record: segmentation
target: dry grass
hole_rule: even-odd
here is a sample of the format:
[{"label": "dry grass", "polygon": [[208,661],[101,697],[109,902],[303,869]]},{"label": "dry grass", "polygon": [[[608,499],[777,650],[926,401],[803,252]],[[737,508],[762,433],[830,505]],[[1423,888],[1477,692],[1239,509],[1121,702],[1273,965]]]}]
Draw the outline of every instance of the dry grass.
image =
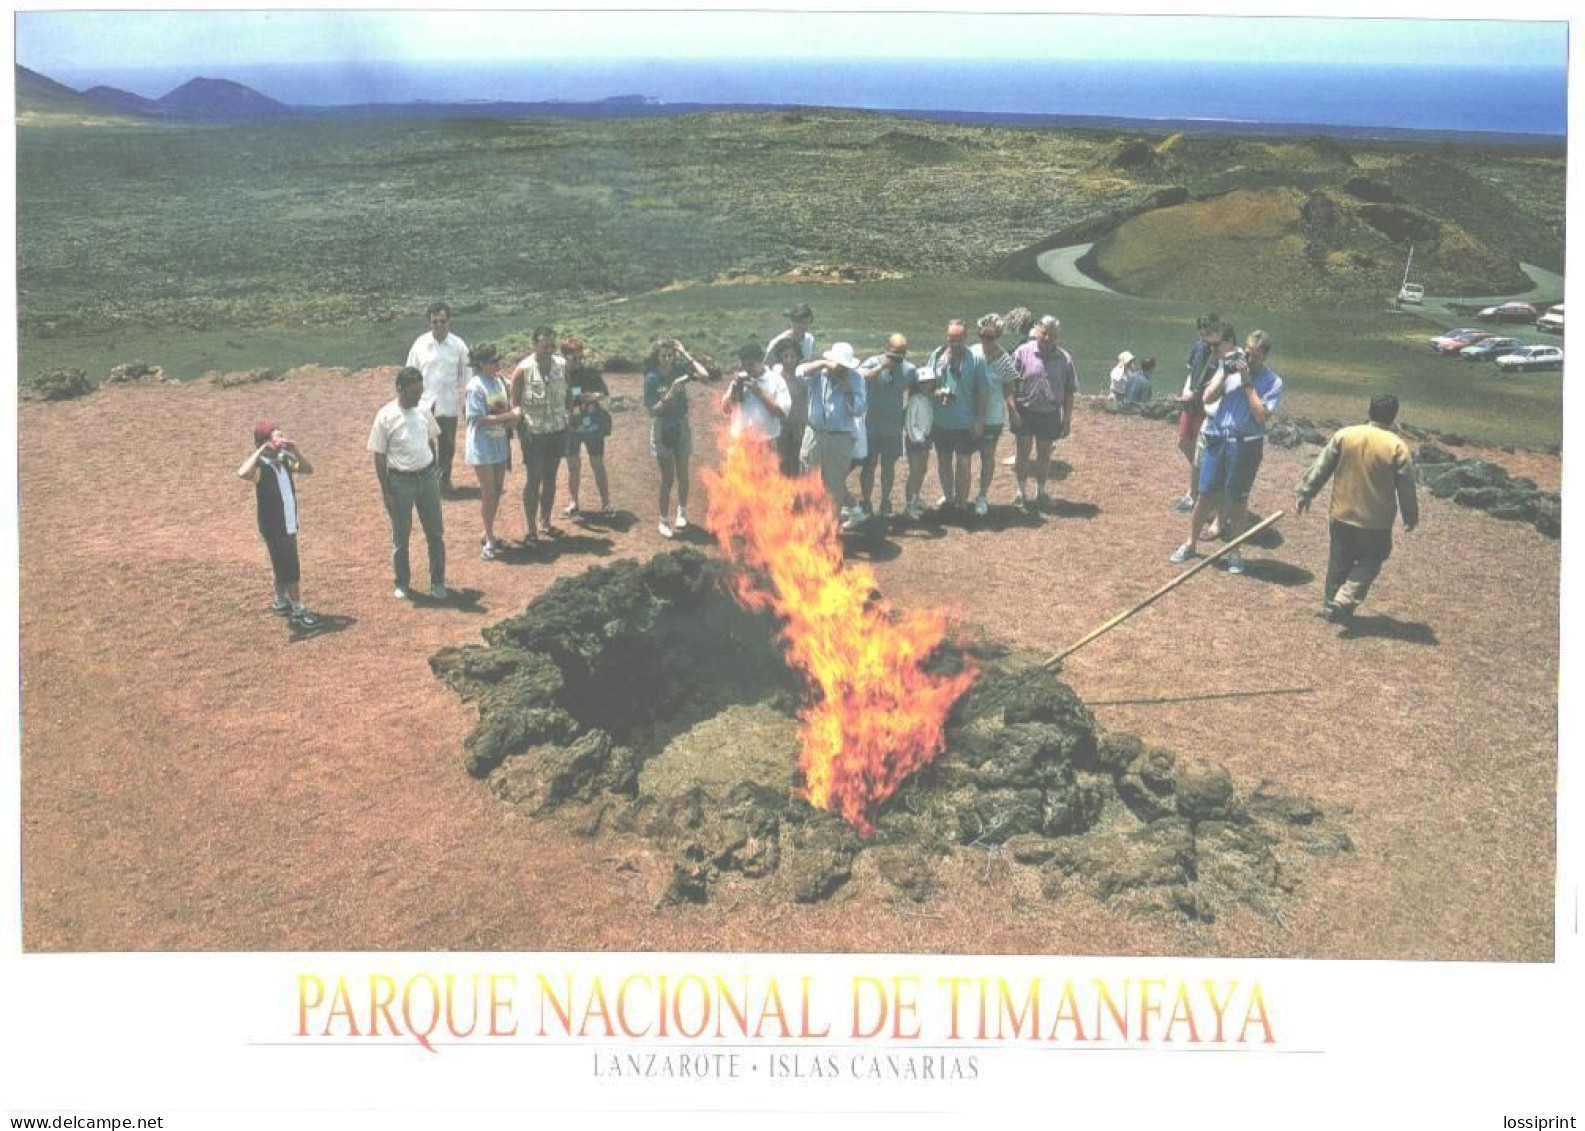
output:
[{"label": "dry grass", "polygon": [[[1250,577],[1212,570],[1069,661],[1067,677],[1091,701],[1312,684],[1310,695],[1098,709],[1102,723],[1226,764],[1243,790],[1267,779],[1314,796],[1353,836],[1355,854],[1303,862],[1303,882],[1278,921],[1247,911],[1204,926],[1124,917],[1085,897],[1049,904],[1001,857],[973,852],[943,868],[944,890],[924,906],[900,905],[884,885],[861,878],[825,907],[789,906],[774,883],[738,886],[708,906],[655,911],[661,867],[638,840],[579,837],[567,821],[528,822],[463,773],[460,749],[472,712],[429,675],[426,660],[604,555],[647,555],[661,548],[642,420],[621,413],[609,460],[617,505],[637,513],[635,526],[549,564],[480,563],[476,502],[446,503],[452,586],[481,592],[477,606],[420,609],[390,598],[385,524],[363,443],[389,384],[365,374],[223,390],[210,386],[109,388],[76,403],[20,405],[23,928],[29,950],[268,949],[729,949],[1187,954],[1547,960],[1553,952],[1559,548],[1533,531],[1428,499],[1422,530],[1401,539],[1368,610],[1387,633],[1346,640],[1315,619],[1326,535],[1320,516],[1282,521],[1283,545],[1255,553]],[[1062,454],[1075,469],[1056,489],[1068,512],[1037,527],[896,534],[897,554],[876,564],[888,597],[904,605],[945,604],[1031,653],[1059,648],[1173,576],[1165,557],[1184,532],[1168,503],[1182,488],[1183,466],[1164,425],[1085,412]],[[253,525],[251,491],[232,477],[254,418],[279,418],[319,466],[303,486],[305,593],[313,607],[351,620],[346,629],[295,643],[267,611],[268,567]],[[1285,506],[1305,454],[1270,452],[1256,507]],[[714,395],[694,393],[695,433],[706,452]],[[633,378],[614,377],[613,392],[635,393]],[[521,531],[521,516],[509,505],[504,530]],[[1001,467],[996,500],[1012,493]]]}]

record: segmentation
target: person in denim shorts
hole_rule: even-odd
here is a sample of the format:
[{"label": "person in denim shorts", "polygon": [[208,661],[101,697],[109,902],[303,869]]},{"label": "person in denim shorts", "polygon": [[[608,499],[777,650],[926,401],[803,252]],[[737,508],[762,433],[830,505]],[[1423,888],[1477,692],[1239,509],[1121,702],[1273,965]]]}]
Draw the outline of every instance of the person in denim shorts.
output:
[{"label": "person in denim shorts", "polygon": [[[1243,351],[1227,353],[1201,395],[1207,404],[1220,399],[1220,404],[1203,429],[1204,452],[1200,462],[1199,495],[1190,517],[1189,539],[1168,558],[1178,564],[1194,556],[1201,527],[1214,508],[1219,512],[1219,526],[1227,537],[1237,537],[1248,519],[1247,501],[1263,458],[1263,442],[1267,420],[1278,410],[1284,392],[1282,380],[1266,363],[1272,344],[1263,330],[1250,333]],[[1228,572],[1235,574],[1245,573],[1245,561],[1237,550],[1228,555]]]}]

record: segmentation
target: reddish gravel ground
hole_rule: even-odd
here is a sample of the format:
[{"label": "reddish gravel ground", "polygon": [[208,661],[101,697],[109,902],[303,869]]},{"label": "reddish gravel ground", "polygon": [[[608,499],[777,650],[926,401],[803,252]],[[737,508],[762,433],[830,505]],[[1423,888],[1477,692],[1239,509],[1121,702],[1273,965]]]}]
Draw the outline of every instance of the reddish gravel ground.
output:
[{"label": "reddish gravel ground", "polygon": [[[473,604],[423,608],[391,598],[387,527],[364,446],[372,414],[391,394],[389,373],[298,374],[277,385],[111,387],[77,402],[20,406],[24,944],[32,951],[356,949],[674,949],[1246,955],[1548,961],[1553,956],[1559,545],[1532,530],[1426,498],[1422,529],[1402,538],[1367,609],[1366,632],[1350,640],[1315,618],[1326,542],[1323,516],[1283,519],[1280,546],[1256,550],[1243,579],[1213,568],[1069,661],[1065,675],[1090,702],[1308,686],[1308,693],[1189,703],[1096,706],[1102,724],[1224,763],[1245,791],[1265,780],[1313,796],[1353,837],[1355,853],[1310,861],[1280,920],[1240,912],[1206,925],[1124,917],[1087,898],[1049,904],[998,857],[968,857],[950,870],[941,894],[909,907],[862,874],[826,906],[793,906],[774,883],[730,887],[707,906],[656,909],[662,870],[640,841],[579,836],[563,821],[528,822],[462,771],[461,749],[473,712],[429,674],[427,657],[521,607],[557,577],[609,558],[656,553],[654,477],[640,413],[619,413],[609,460],[617,505],[636,516],[625,530],[585,531],[553,562],[479,562],[477,501],[445,503],[452,587],[479,594]],[[1168,427],[1085,411],[1061,453],[1074,469],[1056,488],[1061,514],[996,531],[948,527],[897,533],[874,565],[888,598],[905,605],[946,605],[1022,650],[1052,652],[1167,581],[1184,520],[1168,508],[1185,476]],[[268,562],[253,526],[252,491],[232,476],[260,416],[281,420],[318,467],[301,485],[306,598],[343,627],[298,641],[268,611]],[[1283,506],[1313,449],[1268,453],[1256,509]],[[1557,459],[1484,453],[1552,487]],[[716,391],[694,391],[695,433],[707,453]],[[1005,505],[1013,486],[1000,466],[993,499]],[[507,506],[504,532],[522,532],[519,508]],[[636,395],[636,378],[614,376],[613,392]],[[1304,414],[1301,381],[1289,408]]]}]

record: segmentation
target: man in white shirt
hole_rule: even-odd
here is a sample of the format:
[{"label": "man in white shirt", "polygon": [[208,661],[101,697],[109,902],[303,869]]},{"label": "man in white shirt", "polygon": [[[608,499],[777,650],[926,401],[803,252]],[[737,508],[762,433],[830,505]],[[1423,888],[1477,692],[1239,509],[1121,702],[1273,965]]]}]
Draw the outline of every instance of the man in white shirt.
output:
[{"label": "man in white shirt", "polygon": [[740,348],[739,359],[743,368],[734,378],[722,400],[723,411],[730,415],[730,433],[736,439],[751,439],[768,446],[775,444],[781,434],[783,422],[791,406],[791,396],[785,379],[779,371],[767,368],[763,359],[763,352],[755,342]]},{"label": "man in white shirt", "polygon": [[416,507],[427,545],[432,598],[443,601],[448,595],[445,583],[445,553],[438,473],[439,425],[430,410],[419,403],[424,394],[424,374],[412,367],[402,369],[396,376],[397,398],[383,406],[376,415],[367,444],[392,528],[392,557],[396,599],[407,599],[411,585],[409,546],[413,512]]},{"label": "man in white shirt", "polygon": [[471,376],[468,360],[468,346],[461,338],[450,332],[451,310],[445,302],[435,302],[427,309],[431,330],[414,341],[405,364],[419,371],[423,378],[423,393],[428,398],[440,430],[438,450],[439,488],[446,497],[453,494],[451,475],[459,411],[464,401],[466,385]]}]

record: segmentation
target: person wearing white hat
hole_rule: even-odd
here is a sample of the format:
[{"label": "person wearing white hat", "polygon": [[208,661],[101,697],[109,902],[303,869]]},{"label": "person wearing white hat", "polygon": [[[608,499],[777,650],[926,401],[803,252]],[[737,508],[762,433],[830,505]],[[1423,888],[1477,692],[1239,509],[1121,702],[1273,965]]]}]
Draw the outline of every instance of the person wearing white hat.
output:
[{"label": "person wearing white hat", "polygon": [[1135,356],[1131,351],[1124,350],[1117,357],[1117,361],[1110,373],[1110,392],[1114,401],[1120,402],[1124,400],[1134,370]]},{"label": "person wearing white hat", "polygon": [[795,376],[808,382],[809,400],[809,428],[815,440],[811,463],[819,468],[822,481],[832,502],[834,514],[845,498],[845,485],[851,466],[859,429],[867,408],[867,394],[864,381],[858,371],[860,363],[849,342],[837,342],[820,357],[798,366]]}]

